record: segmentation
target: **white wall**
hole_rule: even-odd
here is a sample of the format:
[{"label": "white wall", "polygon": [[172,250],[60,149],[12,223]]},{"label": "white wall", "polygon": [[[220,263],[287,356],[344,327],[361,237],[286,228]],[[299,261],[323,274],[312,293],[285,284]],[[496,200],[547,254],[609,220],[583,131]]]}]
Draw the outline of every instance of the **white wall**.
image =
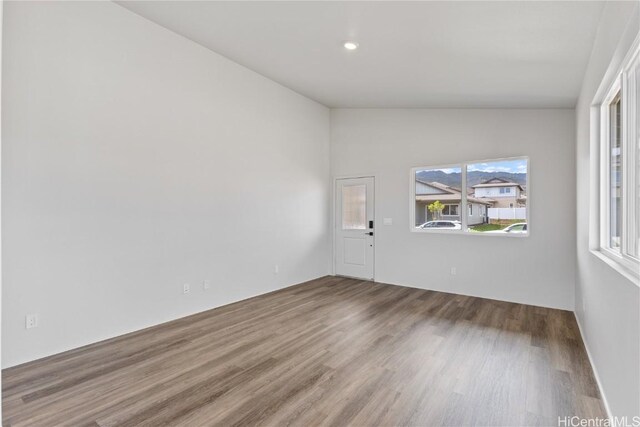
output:
[{"label": "white wall", "polygon": [[576,110],[577,204],[577,258],[576,313],[598,377],[612,416],[640,415],[640,288],[630,280],[615,271],[588,249],[597,246],[598,216],[597,178],[590,173],[598,167],[598,149],[597,132],[592,135],[590,117],[597,121],[597,116],[591,114],[591,105],[597,90],[611,63],[611,70],[617,69],[640,27],[637,2],[618,2],[607,4],[604,9]]},{"label": "white wall", "polygon": [[[575,161],[574,152],[575,130],[573,110],[428,110],[332,109],[332,174],[336,176],[347,175],[376,174],[376,281],[573,310],[575,277]],[[531,236],[526,238],[414,233],[409,231],[410,167],[449,164],[458,162],[527,155],[530,159]],[[393,226],[381,226],[384,217],[393,219]],[[450,275],[450,267],[457,267],[457,276]]]},{"label": "white wall", "polygon": [[[329,113],[328,109],[110,2],[8,2],[5,8],[3,105],[2,208],[4,303],[2,315],[3,366],[10,366],[320,276],[329,273]],[[40,327],[26,331],[25,314],[39,313]],[[182,295],[182,283],[192,284],[191,295]],[[212,289],[203,292],[201,281],[211,279]],[[280,275],[274,275],[274,264],[280,265]]]},{"label": "white wall", "polygon": [[[0,116],[1,118],[2,107],[1,109],[2,92],[1,88],[2,84],[2,45],[3,23],[3,17],[4,1],[0,0]],[[2,246],[0,243],[0,320],[2,315],[2,255],[1,257],[2,250]],[[0,125],[0,177],[2,169],[1,164],[2,134],[2,130]],[[2,334],[0,329],[0,368],[2,365]],[[1,219],[1,210],[2,194],[0,190],[0,221]],[[2,406],[0,403],[0,421],[2,418]],[[0,391],[2,388],[2,375],[0,375]],[[1,227],[0,230],[0,242],[2,241],[1,232]],[[0,182],[1,184],[1,177]]]}]

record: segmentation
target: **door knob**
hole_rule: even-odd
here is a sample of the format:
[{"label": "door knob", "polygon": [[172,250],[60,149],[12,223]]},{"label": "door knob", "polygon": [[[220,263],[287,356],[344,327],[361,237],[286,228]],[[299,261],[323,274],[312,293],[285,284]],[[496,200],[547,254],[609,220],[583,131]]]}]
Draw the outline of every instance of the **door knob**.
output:
[{"label": "door knob", "polygon": [[375,234],[372,232],[365,232],[366,236],[367,235],[373,236]]}]

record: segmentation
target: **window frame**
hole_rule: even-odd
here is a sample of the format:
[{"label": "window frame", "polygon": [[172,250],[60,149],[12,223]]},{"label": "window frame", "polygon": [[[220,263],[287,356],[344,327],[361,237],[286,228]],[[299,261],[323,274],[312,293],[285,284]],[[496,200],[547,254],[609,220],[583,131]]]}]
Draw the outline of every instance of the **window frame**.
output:
[{"label": "window frame", "polygon": [[[635,165],[638,161],[633,141],[629,141],[640,125],[637,120],[636,101],[637,91],[633,92],[629,86],[629,77],[640,60],[640,38],[637,38],[628,53],[614,77],[600,103],[596,103],[600,124],[600,129],[598,141],[599,147],[599,172],[600,188],[598,200],[599,212],[599,227],[598,252],[615,263],[613,267],[619,266],[637,278],[640,277],[640,254],[638,259],[629,253],[630,247],[630,239],[637,235],[636,229],[639,219],[633,209],[636,204],[634,191],[639,191],[636,181],[636,172]],[[611,247],[611,129],[612,122],[611,105],[620,95],[620,119],[621,123],[620,146],[622,156],[620,189],[622,200],[621,206],[622,214],[619,249]]]},{"label": "window frame", "polygon": [[[449,234],[517,238],[526,238],[530,236],[531,231],[531,212],[530,208],[531,196],[530,184],[531,180],[531,163],[530,156],[520,156],[486,159],[467,161],[449,164],[430,166],[418,166],[410,168],[409,193],[409,213],[410,219],[409,226],[409,230],[414,233],[431,234]],[[471,232],[467,230],[468,215],[461,213],[466,213],[470,204],[468,204],[467,185],[467,169],[469,165],[481,163],[486,163],[508,161],[513,161],[516,160],[526,160],[527,164],[526,177],[526,188],[527,202],[525,207],[526,213],[527,231],[524,233],[499,233]],[[451,169],[453,168],[460,168],[461,172],[461,199],[459,206],[461,230],[447,229],[426,229],[415,227],[416,177],[418,171],[437,169]],[[488,209],[485,205],[484,214],[488,216]]]}]

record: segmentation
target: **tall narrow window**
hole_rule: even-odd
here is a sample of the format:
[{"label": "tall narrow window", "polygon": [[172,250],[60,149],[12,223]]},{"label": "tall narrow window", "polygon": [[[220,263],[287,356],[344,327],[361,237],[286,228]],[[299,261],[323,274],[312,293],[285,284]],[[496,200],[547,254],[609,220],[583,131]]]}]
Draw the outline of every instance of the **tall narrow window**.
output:
[{"label": "tall narrow window", "polygon": [[611,81],[609,90],[602,100],[600,109],[601,119],[601,153],[600,234],[600,253],[614,261],[613,267],[621,267],[635,276],[639,276],[640,258],[639,254],[640,242],[640,128],[640,42],[636,41],[626,58],[616,78]]},{"label": "tall narrow window", "polygon": [[622,158],[623,156],[621,144],[621,97],[619,92],[611,103],[609,108],[610,120],[610,125],[609,168],[609,184],[610,182],[609,195],[610,199],[609,206],[610,233],[609,234],[609,247],[615,250],[620,250],[622,217]]},{"label": "tall narrow window", "polygon": [[640,52],[630,67],[628,83],[628,89],[635,99],[632,99],[628,107],[628,114],[631,119],[629,122],[629,137],[630,155],[628,159],[629,169],[629,180],[632,184],[628,190],[630,195],[629,201],[630,218],[629,222],[630,230],[630,235],[628,243],[628,254],[636,260],[640,259],[640,153],[640,58]]}]

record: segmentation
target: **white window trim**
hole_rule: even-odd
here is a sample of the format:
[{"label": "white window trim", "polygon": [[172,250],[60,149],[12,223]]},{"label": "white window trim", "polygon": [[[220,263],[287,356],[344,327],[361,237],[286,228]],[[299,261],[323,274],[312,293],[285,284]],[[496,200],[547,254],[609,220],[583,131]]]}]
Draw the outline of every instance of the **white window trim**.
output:
[{"label": "white window trim", "polygon": [[[500,238],[526,238],[530,236],[531,230],[531,213],[530,209],[531,193],[530,179],[531,173],[530,157],[526,156],[511,157],[476,160],[443,165],[429,166],[419,166],[411,168],[410,172],[409,187],[409,209],[410,217],[409,228],[410,232],[422,234],[452,234],[474,236],[499,237]],[[462,212],[468,212],[467,192],[463,190],[467,188],[467,178],[466,174],[467,166],[473,164],[506,161],[512,161],[515,160],[527,160],[527,165],[526,178],[527,200],[526,206],[527,228],[527,233],[493,233],[471,232],[467,231],[467,223],[468,215],[462,215]],[[416,190],[415,180],[417,171],[433,169],[448,169],[451,168],[461,168],[461,201],[459,210],[461,223],[461,230],[443,229],[420,229],[415,227],[415,204]],[[487,212],[485,206],[485,213],[489,213]]]},{"label": "white window trim", "polygon": [[[613,268],[627,277],[631,276],[636,282],[640,275],[640,261],[628,255],[629,246],[628,235],[635,235],[627,231],[637,227],[637,223],[640,219],[630,215],[629,202],[634,196],[632,186],[624,185],[633,181],[635,174],[635,150],[628,150],[629,134],[634,132],[638,124],[636,118],[635,106],[630,103],[630,92],[627,82],[628,73],[640,54],[640,34],[632,45],[621,66],[610,81],[604,97],[593,103],[598,107],[600,128],[599,137],[599,178],[600,182],[599,201],[599,240],[597,250],[593,251],[600,258]],[[623,195],[622,206],[622,227],[620,251],[614,250],[609,247],[610,225],[610,105],[619,92],[621,96],[621,114],[622,122],[621,149],[623,154],[621,191]]]}]

